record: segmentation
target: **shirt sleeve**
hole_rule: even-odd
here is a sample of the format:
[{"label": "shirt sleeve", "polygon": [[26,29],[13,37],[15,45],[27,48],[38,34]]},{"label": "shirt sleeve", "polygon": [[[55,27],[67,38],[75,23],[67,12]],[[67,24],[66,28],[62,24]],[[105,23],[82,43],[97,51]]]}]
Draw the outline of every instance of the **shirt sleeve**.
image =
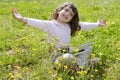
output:
[{"label": "shirt sleeve", "polygon": [[80,27],[81,25],[81,30],[90,30],[98,27],[98,23],[85,22],[79,22]]},{"label": "shirt sleeve", "polygon": [[44,20],[35,19],[31,18],[27,18],[27,25],[30,26],[37,28],[43,31],[48,33],[49,31],[49,29],[48,29],[51,24],[50,25],[50,21]]}]

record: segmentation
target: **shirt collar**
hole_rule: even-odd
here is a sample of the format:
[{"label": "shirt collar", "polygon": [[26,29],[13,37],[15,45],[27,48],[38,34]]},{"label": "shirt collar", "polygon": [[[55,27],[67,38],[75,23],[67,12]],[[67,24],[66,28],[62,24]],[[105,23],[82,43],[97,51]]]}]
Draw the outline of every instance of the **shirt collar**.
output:
[{"label": "shirt collar", "polygon": [[59,26],[65,25],[69,25],[67,23],[65,24],[60,23],[56,20],[55,19],[51,21],[54,21],[52,22]]}]

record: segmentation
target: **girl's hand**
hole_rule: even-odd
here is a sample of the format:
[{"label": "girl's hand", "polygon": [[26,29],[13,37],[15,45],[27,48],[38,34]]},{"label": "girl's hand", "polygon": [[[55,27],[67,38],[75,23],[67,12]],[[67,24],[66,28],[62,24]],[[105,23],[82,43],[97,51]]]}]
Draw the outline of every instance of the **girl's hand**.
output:
[{"label": "girl's hand", "polygon": [[18,12],[17,11],[15,8],[12,8],[12,14],[14,18],[26,24],[27,22],[27,18],[24,17]]},{"label": "girl's hand", "polygon": [[12,8],[12,13],[13,17],[19,20],[19,19],[23,18],[21,14],[17,12],[18,11],[14,8]]},{"label": "girl's hand", "polygon": [[105,26],[106,24],[106,20],[104,19],[100,20],[100,18],[97,22],[99,26]]}]

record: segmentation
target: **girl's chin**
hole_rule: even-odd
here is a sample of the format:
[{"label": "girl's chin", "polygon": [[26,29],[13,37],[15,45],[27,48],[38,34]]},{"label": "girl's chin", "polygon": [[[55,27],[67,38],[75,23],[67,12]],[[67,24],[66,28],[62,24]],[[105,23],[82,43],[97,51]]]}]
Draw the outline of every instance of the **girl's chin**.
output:
[{"label": "girl's chin", "polygon": [[65,19],[67,18],[62,17],[59,19],[63,22],[67,22],[69,21]]}]

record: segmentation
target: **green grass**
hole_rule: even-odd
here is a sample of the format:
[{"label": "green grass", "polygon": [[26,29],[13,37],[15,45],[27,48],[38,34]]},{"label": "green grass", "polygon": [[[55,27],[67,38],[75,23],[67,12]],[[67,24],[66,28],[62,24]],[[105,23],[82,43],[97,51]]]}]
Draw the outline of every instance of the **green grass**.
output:
[{"label": "green grass", "polygon": [[48,45],[45,33],[39,30],[25,25],[21,23],[14,19],[13,18],[11,12],[11,8],[14,7],[24,16],[29,17],[48,20],[51,13],[58,5],[66,1],[67,0],[35,0],[37,1],[29,0],[20,0],[22,1],[16,0],[2,0],[0,3],[0,79],[3,80],[56,80],[119,80],[120,78],[120,25],[120,15],[119,11],[120,9],[120,5],[119,7],[120,1],[118,0],[69,0],[72,2],[76,5],[79,11],[80,19],[81,22],[86,22],[90,21],[91,22],[95,22],[100,18],[105,18],[107,21],[107,25],[104,27],[99,28],[91,30],[92,31],[80,31],[76,36],[71,38],[71,46],[74,48],[79,46],[84,43],[89,42],[94,42],[92,53],[91,57],[99,57],[101,58],[101,62],[95,65],[89,69],[88,68],[80,72],[79,72],[75,75],[66,74],[66,72],[58,72],[57,70],[53,70],[53,68],[52,64],[50,60],[49,47],[49,43]]}]

